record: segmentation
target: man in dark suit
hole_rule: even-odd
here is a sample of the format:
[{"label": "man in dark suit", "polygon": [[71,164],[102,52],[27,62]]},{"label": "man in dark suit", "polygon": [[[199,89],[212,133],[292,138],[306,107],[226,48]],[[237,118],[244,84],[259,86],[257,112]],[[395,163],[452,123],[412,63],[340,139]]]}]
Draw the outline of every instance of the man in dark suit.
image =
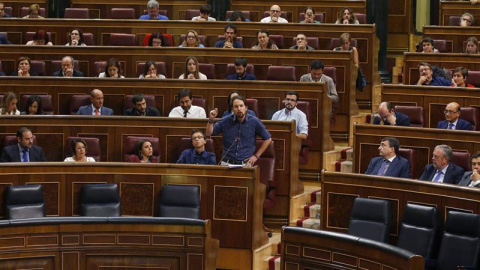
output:
[{"label": "man in dark suit", "polygon": [[159,112],[156,108],[147,106],[146,100],[144,95],[142,94],[135,94],[132,98],[132,102],[134,105],[134,107],[126,110],[125,113],[126,116],[160,116]]},{"label": "man in dark suit", "polygon": [[33,135],[30,129],[23,127],[18,130],[16,135],[18,143],[14,145],[8,146],[4,148],[0,160],[0,162],[42,162],[47,161],[44,153],[42,148],[37,146],[33,145]]},{"label": "man in dark suit", "polygon": [[103,107],[104,99],[103,93],[100,89],[95,89],[90,92],[90,96],[91,104],[89,105],[84,106],[80,107],[78,111],[77,110],[77,115],[113,115],[113,110],[109,108],[105,107]]},{"label": "man in dark suit", "polygon": [[408,160],[404,158],[397,155],[399,151],[399,142],[396,138],[390,137],[382,138],[379,148],[378,148],[380,156],[372,159],[367,169],[366,174],[396,177],[407,178],[411,178],[410,165]]},{"label": "man in dark suit", "polygon": [[465,170],[451,162],[452,156],[453,156],[452,149],[447,145],[437,145],[433,152],[432,160],[432,164],[427,165],[425,169],[420,178],[420,180],[425,180],[434,182],[454,184],[458,184],[460,182]]},{"label": "man in dark suit", "polygon": [[378,125],[382,125],[403,126],[410,126],[410,118],[406,115],[397,111],[396,113],[390,102],[381,102],[378,108],[378,115],[380,116],[376,116],[373,122],[373,124]]},{"label": "man in dark suit", "polygon": [[468,131],[472,130],[472,126],[469,122],[459,118],[461,112],[460,111],[460,106],[457,102],[453,102],[446,105],[444,112],[446,120],[440,121],[437,124],[437,128],[441,129],[464,130],[468,130]]},{"label": "man in dark suit", "polygon": [[471,161],[472,171],[469,171],[465,172],[461,180],[458,185],[463,186],[472,187],[476,187],[480,188],[480,153],[476,153],[471,156]]},{"label": "man in dark suit", "polygon": [[69,56],[66,56],[62,58],[61,66],[62,64],[62,69],[53,73],[52,75],[54,76],[61,77],[84,77],[83,73],[79,71],[74,69],[74,61],[73,57]]}]

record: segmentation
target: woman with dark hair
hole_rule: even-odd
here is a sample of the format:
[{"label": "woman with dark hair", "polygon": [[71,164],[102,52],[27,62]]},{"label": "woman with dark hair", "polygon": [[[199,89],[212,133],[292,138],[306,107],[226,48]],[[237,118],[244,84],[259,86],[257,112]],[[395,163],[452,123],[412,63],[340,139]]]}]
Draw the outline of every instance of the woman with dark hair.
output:
[{"label": "woman with dark hair", "polygon": [[302,22],[301,20],[300,23],[306,23],[319,24],[322,22],[315,20],[315,9],[311,7],[307,7],[304,12],[305,16],[305,18]]},{"label": "woman with dark hair", "polygon": [[148,42],[148,46],[151,47],[162,47],[163,43],[163,35],[158,32],[156,32],[151,34],[149,39]]},{"label": "woman with dark hair", "polygon": [[20,113],[22,114],[20,115],[45,115],[45,113],[43,111],[42,101],[40,97],[37,95],[31,95],[28,99],[25,105],[24,111]]},{"label": "woman with dark hair", "polygon": [[105,67],[105,71],[101,73],[100,73],[98,77],[103,78],[107,77],[110,78],[125,78],[122,74],[121,66],[120,65],[119,61],[115,58],[110,58],[107,63]]},{"label": "woman with dark hair", "polygon": [[265,29],[263,29],[257,32],[257,41],[254,46],[251,47],[251,49],[259,50],[272,49],[279,49],[269,38],[269,31]]},{"label": "woman with dark hair", "polygon": [[207,76],[199,71],[199,66],[198,61],[195,57],[191,56],[187,57],[185,62],[184,73],[180,75],[179,79],[194,79],[207,80]]},{"label": "woman with dark hair", "polygon": [[42,45],[53,46],[53,43],[49,41],[49,38],[47,33],[43,30],[39,30],[34,34],[33,39],[33,40],[27,42],[26,45]]},{"label": "woman with dark hair", "polygon": [[[235,90],[230,92],[227,98],[228,110],[223,113],[222,117],[228,116],[233,114],[233,108],[231,103],[231,99],[232,101],[233,97],[241,95],[240,94],[240,92]],[[253,116],[256,116],[256,113],[253,111],[249,109],[247,110],[247,114],[249,114]]]},{"label": "woman with dark hair", "polygon": [[338,18],[335,24],[359,24],[359,22],[356,18],[354,14],[352,9],[347,7],[348,8],[345,8],[339,13]]},{"label": "woman with dark hair", "polygon": [[466,53],[469,54],[477,54],[479,53],[478,40],[477,38],[472,36],[473,37],[469,37],[466,42]]},{"label": "woman with dark hair", "polygon": [[178,46],[185,48],[185,47],[189,47],[204,48],[204,45],[201,43],[197,32],[193,30],[188,30],[184,41]]},{"label": "woman with dark hair", "polygon": [[29,58],[27,57],[21,56],[17,61],[17,71],[12,74],[12,76],[26,77],[33,76],[38,76],[38,75],[35,71],[31,70],[31,62]]},{"label": "woman with dark hair", "polygon": [[83,33],[80,28],[76,28],[69,32],[68,35],[68,40],[69,42],[64,46],[86,46],[85,42],[84,41]]},{"label": "woman with dark hair", "polygon": [[159,163],[157,162],[159,161],[152,157],[153,155],[153,148],[151,143],[149,140],[145,140],[141,139],[142,140],[137,141],[136,146],[137,154],[130,157],[128,161],[130,162],[143,163]]},{"label": "woman with dark hair", "polygon": [[2,101],[0,111],[0,115],[20,115],[20,111],[18,109],[17,111],[17,106],[18,100],[14,92],[8,92],[6,93],[5,93]]},{"label": "woman with dark hair", "polygon": [[63,161],[66,162],[95,162],[95,159],[91,157],[87,157],[86,155],[87,151],[87,146],[86,142],[82,139],[78,138],[72,140],[71,144],[71,148],[73,155],[72,157],[68,157]]},{"label": "woman with dark hair", "polygon": [[141,74],[140,74],[139,78],[158,79],[166,79],[166,77],[162,74],[158,73],[156,66],[155,61],[151,60],[149,60],[145,63],[144,72]]},{"label": "woman with dark hair", "polygon": [[233,12],[230,17],[227,21],[239,21],[250,22],[250,20],[246,18],[245,17],[242,11],[237,10]]}]

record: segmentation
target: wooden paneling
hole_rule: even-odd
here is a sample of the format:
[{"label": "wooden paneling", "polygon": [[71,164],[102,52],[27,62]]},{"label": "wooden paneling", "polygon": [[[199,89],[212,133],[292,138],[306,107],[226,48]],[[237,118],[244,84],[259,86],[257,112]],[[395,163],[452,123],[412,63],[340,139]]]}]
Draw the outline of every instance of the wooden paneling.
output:
[{"label": "wooden paneling", "polygon": [[[439,24],[444,26],[448,25],[450,15],[451,16],[461,16],[462,14],[467,12],[472,14],[475,17],[480,17],[480,6],[471,4],[470,1],[447,1],[443,0],[439,1],[440,5],[439,16]],[[479,25],[477,21],[476,25]]]},{"label": "wooden paneling", "polygon": [[389,52],[402,52],[408,50],[409,40],[409,35],[411,32],[413,27],[412,10],[413,0],[388,0],[388,48]]}]

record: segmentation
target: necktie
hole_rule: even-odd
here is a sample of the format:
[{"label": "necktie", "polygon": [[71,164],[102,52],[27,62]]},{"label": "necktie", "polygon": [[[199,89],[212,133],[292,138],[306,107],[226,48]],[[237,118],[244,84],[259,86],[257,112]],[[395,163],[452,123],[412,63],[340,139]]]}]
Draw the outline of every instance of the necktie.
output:
[{"label": "necktie", "polygon": [[188,110],[184,110],[184,114],[183,112],[184,117],[187,117]]},{"label": "necktie", "polygon": [[100,115],[99,109],[96,108],[95,111],[95,115]]},{"label": "necktie", "polygon": [[28,154],[28,150],[27,149],[23,149],[22,151],[23,155],[23,162],[29,162]]},{"label": "necktie", "polygon": [[441,179],[440,178],[443,173],[442,171],[438,170],[437,169],[437,174],[435,178],[434,177],[433,182],[437,182]]},{"label": "necktie", "polygon": [[449,123],[448,128],[449,129],[453,129],[454,125],[453,123]]},{"label": "necktie", "polygon": [[390,165],[390,162],[388,160],[384,160],[377,174],[377,175],[384,176]]}]

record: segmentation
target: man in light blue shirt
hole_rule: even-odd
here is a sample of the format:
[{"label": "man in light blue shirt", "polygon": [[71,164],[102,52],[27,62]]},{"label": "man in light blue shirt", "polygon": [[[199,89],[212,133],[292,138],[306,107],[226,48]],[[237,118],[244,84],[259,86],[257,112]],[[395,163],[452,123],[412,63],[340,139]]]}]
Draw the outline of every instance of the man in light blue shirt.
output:
[{"label": "man in light blue shirt", "polygon": [[149,0],[147,4],[148,14],[145,14],[139,17],[140,20],[169,20],[169,18],[165,16],[159,14],[159,3],[155,0]]},{"label": "man in light blue shirt", "polygon": [[272,120],[287,121],[296,120],[296,133],[298,137],[304,140],[308,138],[308,124],[307,119],[305,113],[300,110],[296,107],[299,99],[299,94],[295,91],[288,91],[284,100],[285,108],[277,112],[273,115]]}]

